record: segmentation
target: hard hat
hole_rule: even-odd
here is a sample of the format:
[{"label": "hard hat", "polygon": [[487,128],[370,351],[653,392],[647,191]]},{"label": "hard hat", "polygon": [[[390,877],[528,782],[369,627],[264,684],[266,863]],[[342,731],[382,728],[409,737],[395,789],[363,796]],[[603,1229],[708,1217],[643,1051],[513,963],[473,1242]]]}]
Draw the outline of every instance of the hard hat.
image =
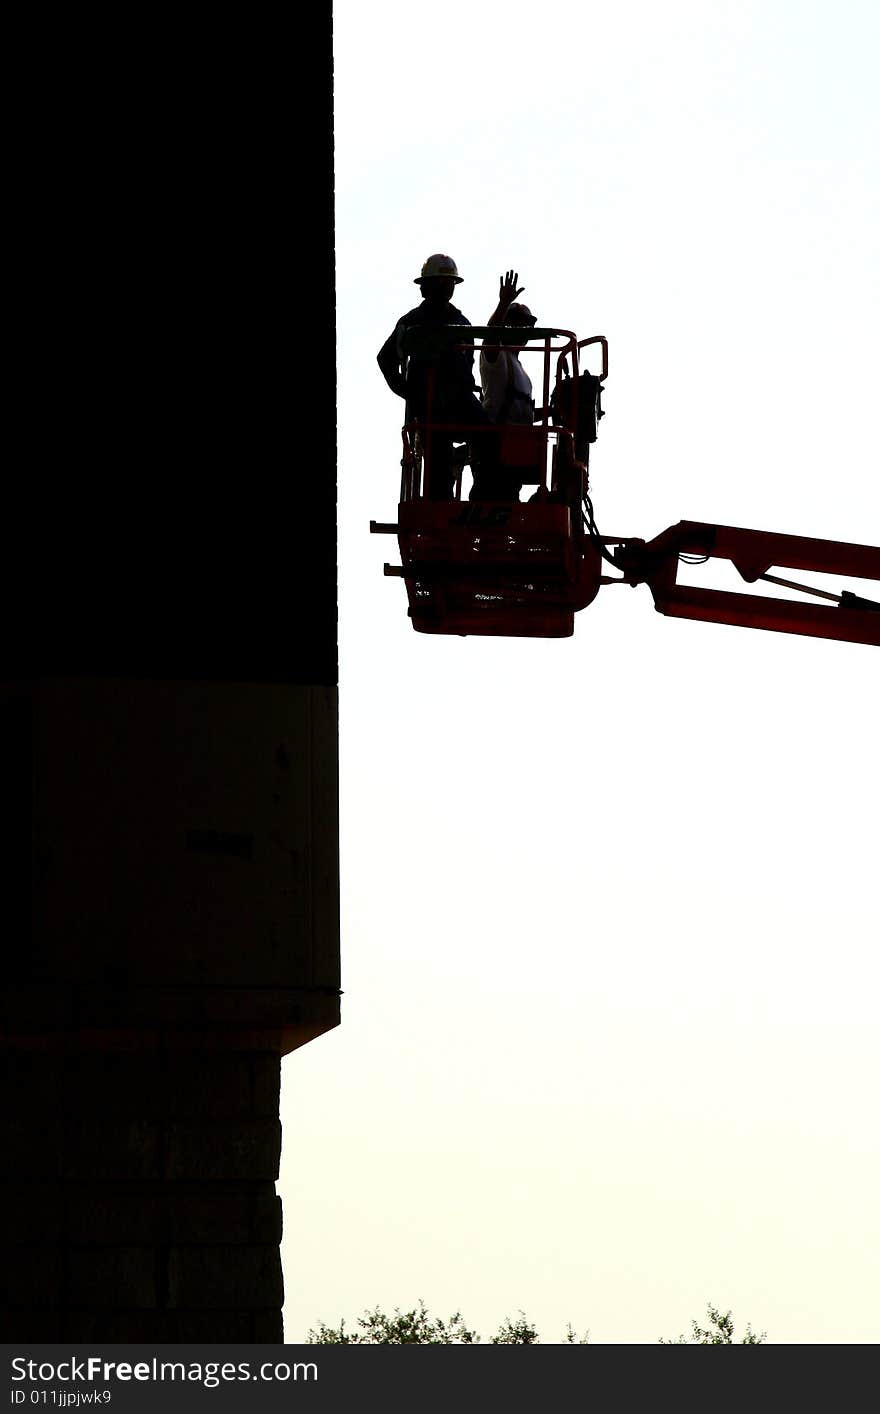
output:
[{"label": "hard hat", "polygon": [[506,323],[520,326],[529,325],[533,326],[537,323],[537,319],[526,305],[518,302],[514,302],[508,308],[505,318]]},{"label": "hard hat", "polygon": [[456,263],[452,258],[444,254],[433,254],[427,258],[422,267],[421,274],[413,282],[419,284],[423,279],[438,278],[452,278],[455,283],[461,283],[463,278],[458,275]]}]

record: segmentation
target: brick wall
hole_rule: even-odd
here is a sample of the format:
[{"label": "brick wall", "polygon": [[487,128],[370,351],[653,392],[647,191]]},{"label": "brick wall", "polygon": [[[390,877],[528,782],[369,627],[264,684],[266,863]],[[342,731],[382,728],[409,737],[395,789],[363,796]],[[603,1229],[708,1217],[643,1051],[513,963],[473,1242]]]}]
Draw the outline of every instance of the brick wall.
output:
[{"label": "brick wall", "polygon": [[83,1049],[69,1036],[63,1052],[9,1051],[1,1061],[5,1097],[0,1200],[0,1325],[3,1340],[281,1342],[283,1288],[280,1262],[281,1206],[275,1191],[281,1148],[279,1109],[280,1055],[275,1051],[179,1050],[154,1037],[152,1049],[121,1051]]}]

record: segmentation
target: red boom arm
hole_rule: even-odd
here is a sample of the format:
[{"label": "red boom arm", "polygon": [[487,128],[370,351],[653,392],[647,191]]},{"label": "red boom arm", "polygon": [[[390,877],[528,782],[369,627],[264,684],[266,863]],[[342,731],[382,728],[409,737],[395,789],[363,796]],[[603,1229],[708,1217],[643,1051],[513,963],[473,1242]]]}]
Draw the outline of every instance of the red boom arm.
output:
[{"label": "red boom arm", "polygon": [[[617,542],[612,557],[628,584],[648,583],[658,612],[673,616],[880,645],[880,604],[845,591],[839,595],[792,583],[767,573],[774,566],[880,581],[880,548],[701,523],[682,521],[648,542],[636,539]],[[747,583],[763,578],[795,588],[803,588],[835,602],[834,606],[682,585],[675,582],[680,554],[729,559]]]}]

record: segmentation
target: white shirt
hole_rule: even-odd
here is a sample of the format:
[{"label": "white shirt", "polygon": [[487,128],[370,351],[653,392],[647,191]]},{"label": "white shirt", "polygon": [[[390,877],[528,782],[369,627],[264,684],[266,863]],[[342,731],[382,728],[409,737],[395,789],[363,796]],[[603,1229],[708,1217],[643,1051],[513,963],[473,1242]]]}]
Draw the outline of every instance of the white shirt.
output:
[{"label": "white shirt", "polygon": [[[493,422],[500,422],[533,425],[532,386],[531,381],[516,355],[504,349],[500,349],[494,362],[487,359],[484,352],[480,353],[480,373],[483,405]],[[509,386],[512,394],[504,407],[505,399]]]}]

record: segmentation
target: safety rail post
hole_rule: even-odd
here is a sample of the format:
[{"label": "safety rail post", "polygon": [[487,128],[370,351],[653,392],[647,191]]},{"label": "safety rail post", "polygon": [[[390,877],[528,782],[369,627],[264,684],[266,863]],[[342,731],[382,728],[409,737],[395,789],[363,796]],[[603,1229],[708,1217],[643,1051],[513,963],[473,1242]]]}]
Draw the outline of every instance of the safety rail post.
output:
[{"label": "safety rail post", "polygon": [[547,409],[549,396],[550,335],[545,335],[542,361],[543,365],[542,390],[542,448],[540,488],[547,489],[548,431]]},{"label": "safety rail post", "polygon": [[401,472],[400,501],[405,502],[411,498],[411,486],[413,467],[411,449],[408,442],[408,432],[405,426],[401,433],[403,448],[403,455],[401,461]]},{"label": "safety rail post", "polygon": [[[560,454],[564,436],[569,442],[568,452],[573,470],[578,464],[576,454],[576,445],[578,410],[578,399],[575,391],[572,401],[571,418],[572,428],[561,426],[557,428],[557,464],[560,459]],[[574,335],[570,333],[568,345],[560,351],[557,360],[556,385],[557,389],[562,382],[561,374],[566,366],[569,355],[571,355],[572,365],[571,382],[572,388],[576,390],[579,375],[578,350],[580,346],[576,341]],[[574,532],[581,527],[578,520],[573,526]]]},{"label": "safety rail post", "polygon": [[434,368],[428,368],[427,393],[424,442],[422,465],[421,494],[430,499],[431,485],[432,437],[429,430],[432,426],[433,418],[434,384]]},{"label": "safety rail post", "polygon": [[579,341],[577,345],[578,350],[587,346],[598,343],[602,345],[603,363],[603,370],[599,377],[600,381],[604,381],[608,375],[608,342],[606,337],[602,335],[596,335],[583,340]]}]

